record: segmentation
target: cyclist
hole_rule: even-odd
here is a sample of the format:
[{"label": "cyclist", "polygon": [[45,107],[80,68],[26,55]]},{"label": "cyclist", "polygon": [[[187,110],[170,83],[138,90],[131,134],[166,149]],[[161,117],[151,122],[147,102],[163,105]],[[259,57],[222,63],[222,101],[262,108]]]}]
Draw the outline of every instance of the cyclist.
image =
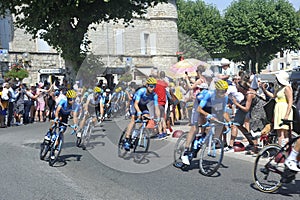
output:
[{"label": "cyclist", "polygon": [[81,138],[82,130],[88,117],[90,116],[93,118],[92,121],[95,125],[97,118],[96,112],[97,114],[97,107],[99,110],[98,104],[100,103],[101,97],[101,88],[96,86],[93,91],[93,93],[89,94],[87,98],[86,102],[84,105],[84,109],[85,113],[83,118],[80,123],[79,127],[79,131],[77,131],[77,137],[80,138]]},{"label": "cyclist", "polygon": [[[79,107],[75,102],[75,99],[77,95],[75,91],[73,90],[68,90],[66,94],[67,99],[61,99],[60,102],[59,102],[55,112],[55,117],[54,122],[57,123],[58,121],[64,123],[68,123],[69,116],[70,116],[73,111],[73,116],[77,116],[78,111]],[[63,128],[59,130],[63,133],[65,132],[67,128],[65,125],[61,124],[58,126]],[[75,127],[77,127],[78,120],[77,117],[73,117],[73,120]],[[45,137],[45,139],[50,140],[50,133],[49,131]],[[75,128],[76,131],[77,128]]]},{"label": "cyclist", "polygon": [[108,112],[111,104],[112,96],[110,92],[112,91],[108,88],[106,88],[105,91],[105,93],[103,93],[102,98],[100,102],[100,118],[102,122],[104,118],[105,116],[106,118],[109,114]]},{"label": "cyclist", "polygon": [[148,112],[148,109],[147,104],[153,102],[155,109],[155,113],[157,117],[157,119],[160,119],[160,112],[158,104],[158,97],[156,93],[154,92],[155,86],[156,88],[157,81],[155,78],[151,77],[147,79],[146,83],[146,87],[143,87],[137,90],[134,95],[130,105],[130,109],[131,119],[130,123],[128,125],[126,133],[125,140],[123,145],[125,150],[128,151],[130,150],[130,146],[131,140],[130,142],[131,137],[131,133],[133,126],[134,126],[136,117],[140,118],[141,119],[142,118],[142,114]]},{"label": "cyclist", "polygon": [[[228,123],[230,120],[228,113],[226,111],[226,106],[228,102],[228,97],[226,94],[228,87],[228,83],[223,80],[218,80],[215,84],[215,90],[206,90],[208,91],[202,90],[197,96],[197,100],[195,100],[195,104],[193,109],[197,109],[197,111],[200,115],[208,120],[218,120],[222,121],[225,117],[225,119]],[[190,165],[190,161],[189,156],[191,152],[189,148],[195,136],[197,129],[198,121],[198,117],[194,110],[194,115],[191,119],[191,123],[192,127],[188,134],[183,155],[181,158],[182,162],[187,165]],[[202,119],[201,122],[203,123],[206,119]],[[217,126],[218,129],[221,128]]]},{"label": "cyclist", "polygon": [[[300,172],[300,164],[299,160],[300,154],[299,155],[300,151],[300,139],[298,139],[295,144],[295,145],[292,150],[290,154],[286,160],[285,161],[285,165],[291,170],[295,171]],[[297,158],[298,156],[298,160]]]}]

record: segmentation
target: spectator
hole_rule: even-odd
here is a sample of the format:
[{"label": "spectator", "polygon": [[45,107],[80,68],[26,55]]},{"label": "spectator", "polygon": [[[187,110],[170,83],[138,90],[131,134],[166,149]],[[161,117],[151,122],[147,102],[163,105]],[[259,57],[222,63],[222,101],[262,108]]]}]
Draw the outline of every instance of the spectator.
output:
[{"label": "spectator", "polygon": [[293,100],[293,92],[290,84],[289,83],[289,75],[288,73],[284,71],[280,71],[277,75],[276,73],[276,79],[279,86],[279,89],[273,94],[270,92],[266,90],[265,84],[262,85],[262,88],[266,95],[267,95],[272,98],[275,98],[276,102],[274,110],[274,128],[277,132],[278,138],[278,144],[284,146],[288,140],[288,126],[286,125],[281,126],[279,125],[283,122],[280,120],[285,119],[292,120],[293,118],[293,112],[292,108]]}]

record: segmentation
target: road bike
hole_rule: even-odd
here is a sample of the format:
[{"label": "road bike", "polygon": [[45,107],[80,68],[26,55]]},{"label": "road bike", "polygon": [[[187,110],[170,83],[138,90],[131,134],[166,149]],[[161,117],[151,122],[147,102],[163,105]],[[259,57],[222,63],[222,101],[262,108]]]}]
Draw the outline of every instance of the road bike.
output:
[{"label": "road bike", "polygon": [[[150,145],[150,135],[149,131],[146,127],[148,122],[151,118],[144,116],[140,119],[135,120],[135,124],[132,130],[131,135],[130,144],[130,148],[133,149],[133,153],[135,154],[135,159],[138,160],[142,160],[144,155],[142,155],[149,151],[148,150]],[[125,150],[123,145],[124,145],[127,128],[122,132],[118,144],[118,156],[121,157],[125,157],[125,155],[129,152]],[[156,121],[158,120],[153,120]]]},{"label": "road bike", "polygon": [[[72,128],[75,129],[75,126],[71,125],[61,122],[54,122],[47,134],[49,134],[49,139],[44,138],[44,139],[40,146],[40,158],[41,160],[45,160],[45,158],[49,152],[49,154],[48,161],[50,166],[53,166],[55,163],[57,161],[62,149],[64,138],[63,133],[67,126]],[[75,134],[75,130],[74,130],[70,133],[72,134]]]},{"label": "road bike", "polygon": [[254,182],[257,188],[261,191],[266,193],[270,193],[276,191],[281,187],[283,183],[288,183],[295,179],[296,172],[291,170],[284,165],[285,160],[288,156],[292,149],[293,145],[300,137],[300,135],[293,137],[292,135],[291,124],[295,121],[289,120],[282,120],[282,125],[289,125],[289,142],[284,145],[283,147],[277,144],[271,144],[266,146],[259,152],[255,161],[253,173]]},{"label": "road bike", "polygon": [[[190,160],[197,157],[198,152],[200,152],[199,163],[199,170],[202,175],[209,176],[213,175],[219,168],[222,162],[224,153],[224,147],[223,143],[220,139],[215,137],[215,132],[216,126],[225,126],[226,130],[222,134],[226,134],[230,132],[230,125],[240,125],[236,123],[230,123],[218,121],[212,121],[208,120],[205,124],[198,126],[201,127],[206,128],[210,127],[208,134],[198,139],[194,139],[192,143],[192,150],[189,156]],[[185,149],[186,138],[188,133],[184,133],[184,134],[180,136],[175,145],[174,154],[174,166],[183,169],[187,169],[188,166],[182,163],[181,158],[183,156]]]},{"label": "road bike", "polygon": [[82,131],[77,133],[77,135],[80,135],[80,137],[77,136],[76,145],[78,147],[82,147],[83,150],[85,150],[88,145],[89,144],[91,135],[95,127],[94,126],[93,120],[93,116],[89,116],[87,120],[86,120],[83,128]]}]

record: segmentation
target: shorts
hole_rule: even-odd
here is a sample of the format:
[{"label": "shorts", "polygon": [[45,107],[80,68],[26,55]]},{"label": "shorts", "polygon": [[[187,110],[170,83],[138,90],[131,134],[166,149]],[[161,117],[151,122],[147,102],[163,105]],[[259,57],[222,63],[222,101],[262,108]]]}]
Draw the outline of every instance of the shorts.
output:
[{"label": "shorts", "polygon": [[160,114],[160,118],[166,119],[165,118],[166,115],[165,110],[165,106],[163,105],[159,105]]},{"label": "shorts", "polygon": [[[134,106],[134,105],[133,101],[130,105],[129,112],[130,110],[130,115],[132,116],[133,115],[137,116],[137,112]],[[142,113],[147,114],[145,113],[149,113],[148,107],[145,105],[146,106],[140,105],[139,106],[139,107]]]},{"label": "shorts", "polygon": [[36,110],[40,111],[44,111],[45,109],[45,102],[41,102],[37,101],[37,105]]},{"label": "shorts", "polygon": [[242,110],[238,109],[236,113],[234,118],[234,122],[240,124],[242,127],[244,123],[247,117],[248,119],[250,116],[249,112],[243,112]]}]

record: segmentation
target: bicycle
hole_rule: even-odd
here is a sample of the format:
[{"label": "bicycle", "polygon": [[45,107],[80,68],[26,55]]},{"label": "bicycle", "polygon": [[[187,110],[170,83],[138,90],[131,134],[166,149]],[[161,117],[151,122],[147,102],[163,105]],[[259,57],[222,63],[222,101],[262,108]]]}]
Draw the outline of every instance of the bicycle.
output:
[{"label": "bicycle", "polygon": [[[138,156],[147,152],[149,148],[150,144],[150,134],[148,129],[146,129],[147,124],[150,119],[151,121],[151,118],[144,116],[142,117],[144,118],[135,120],[135,125],[132,130],[131,138],[130,143],[130,148],[133,149],[133,153],[135,154],[137,160],[142,160],[143,156],[139,157]],[[122,132],[118,144],[118,155],[119,157],[123,157],[129,152],[125,150],[123,146],[124,144],[127,128]],[[140,124],[138,128],[135,127],[139,124]]]},{"label": "bicycle", "polygon": [[[40,146],[41,147],[40,152],[40,159],[43,160],[44,160],[48,153],[49,152],[50,152],[48,160],[50,166],[53,166],[58,159],[59,156],[61,152],[64,139],[63,134],[63,132],[66,126],[70,127],[74,129],[75,129],[76,128],[72,125],[67,124],[62,122],[55,122],[51,127],[49,131],[50,131],[50,140],[44,139]],[[75,130],[73,130],[71,133],[72,135],[75,134]],[[59,129],[58,133],[57,134],[57,129]]]},{"label": "bicycle", "polygon": [[93,116],[89,116],[87,120],[86,119],[85,124],[83,128],[81,133],[78,133],[78,135],[81,134],[81,137],[77,137],[76,144],[77,147],[82,147],[83,150],[85,150],[89,143],[91,135],[94,129]]},{"label": "bicycle", "polygon": [[[209,176],[213,175],[219,168],[222,162],[224,153],[224,146],[222,141],[218,138],[214,137],[215,133],[216,124],[219,124],[228,128],[222,134],[226,134],[230,132],[230,125],[240,125],[236,123],[228,123],[219,121],[215,121],[212,124],[209,119],[205,124],[198,126],[205,128],[210,127],[209,133],[204,136],[206,137],[200,137],[198,140],[194,139],[192,143],[193,149],[189,156],[190,159],[195,158],[200,150],[199,166],[199,170],[202,175]],[[175,145],[174,154],[174,166],[185,170],[188,166],[182,163],[181,158],[184,152],[185,148],[186,138],[188,133],[184,133],[184,134],[180,136]]]},{"label": "bicycle", "polygon": [[288,183],[295,179],[296,172],[291,170],[283,164],[285,160],[291,151],[292,147],[296,140],[300,138],[300,135],[292,138],[292,134],[291,125],[294,121],[290,120],[282,120],[282,125],[289,125],[289,142],[282,147],[277,144],[270,144],[266,146],[259,152],[255,161],[253,173],[254,182],[257,188],[261,191],[267,193],[271,193],[277,190],[281,187],[283,183]]}]

